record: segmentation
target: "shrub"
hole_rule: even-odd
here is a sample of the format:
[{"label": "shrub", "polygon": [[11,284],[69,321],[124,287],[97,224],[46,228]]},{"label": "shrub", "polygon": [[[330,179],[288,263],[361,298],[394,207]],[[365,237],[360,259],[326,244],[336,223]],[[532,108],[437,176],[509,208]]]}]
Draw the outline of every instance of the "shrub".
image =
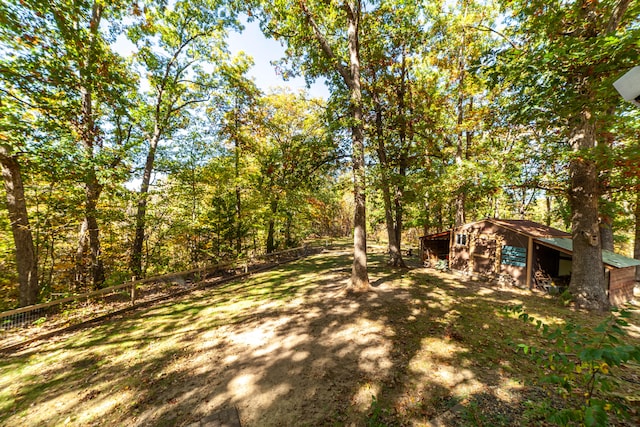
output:
[{"label": "shrub", "polygon": [[516,344],[517,350],[530,357],[535,361],[541,370],[538,380],[541,386],[549,388],[563,398],[564,403],[560,405],[549,405],[549,402],[540,402],[539,406],[544,406],[547,421],[560,425],[566,425],[576,423],[588,426],[599,426],[606,425],[611,414],[624,418],[632,414],[626,398],[617,392],[621,379],[619,373],[621,365],[631,361],[640,361],[640,347],[627,344],[623,341],[627,334],[623,328],[628,325],[627,320],[631,314],[628,310],[614,311],[594,329],[589,330],[573,322],[555,328],[545,324],[526,313],[521,305],[504,308],[505,312],[533,325],[540,333],[544,344],[538,347],[522,343]]}]

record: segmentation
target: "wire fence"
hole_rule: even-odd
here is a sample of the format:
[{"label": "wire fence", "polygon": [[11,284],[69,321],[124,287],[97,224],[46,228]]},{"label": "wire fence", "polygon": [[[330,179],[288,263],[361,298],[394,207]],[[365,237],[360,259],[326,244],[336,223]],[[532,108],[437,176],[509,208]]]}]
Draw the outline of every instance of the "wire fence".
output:
[{"label": "wire fence", "polygon": [[270,268],[283,262],[291,261],[302,257],[321,252],[323,248],[319,246],[305,246],[247,259],[228,262],[176,273],[142,279],[90,292],[74,295],[48,302],[7,311],[0,313],[0,351],[21,345],[35,338],[51,335],[56,331],[114,314],[147,304],[188,293],[194,290],[214,286],[228,280]]}]

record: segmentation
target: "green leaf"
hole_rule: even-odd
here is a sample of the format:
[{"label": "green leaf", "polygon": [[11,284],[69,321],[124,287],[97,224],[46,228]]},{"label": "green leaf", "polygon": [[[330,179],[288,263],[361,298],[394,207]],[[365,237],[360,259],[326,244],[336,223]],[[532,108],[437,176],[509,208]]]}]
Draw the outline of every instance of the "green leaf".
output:
[{"label": "green leaf", "polygon": [[588,406],[585,410],[585,425],[590,427],[603,426],[607,426],[607,414],[604,410],[602,406],[598,405],[594,405],[592,406]]}]

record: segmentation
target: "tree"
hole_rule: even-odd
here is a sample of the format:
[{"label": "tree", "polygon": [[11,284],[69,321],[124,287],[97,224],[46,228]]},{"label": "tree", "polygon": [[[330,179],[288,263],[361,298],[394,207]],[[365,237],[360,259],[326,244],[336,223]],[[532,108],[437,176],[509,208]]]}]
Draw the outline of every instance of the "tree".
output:
[{"label": "tree", "polygon": [[[13,82],[18,71],[14,63],[3,58],[0,62],[0,73],[3,77],[0,81],[0,91],[3,99],[0,103],[0,165],[6,196],[6,204],[13,237],[19,286],[19,305],[24,306],[36,303],[40,292],[40,284],[38,278],[38,260],[30,224],[24,187],[21,161],[24,157],[26,149],[26,140],[31,133],[29,129],[35,120],[33,108],[29,103],[21,98],[24,94]],[[11,26],[2,29],[2,44],[11,43],[6,38],[10,32]],[[6,16],[7,11],[0,9],[0,13]]]},{"label": "tree", "polygon": [[363,42],[363,54],[366,58],[366,66],[362,68],[365,92],[373,117],[369,118],[372,137],[376,142],[376,153],[378,158],[379,172],[378,186],[382,193],[388,239],[389,261],[391,266],[406,267],[401,252],[405,196],[405,188],[411,148],[413,144],[413,101],[412,97],[413,83],[412,74],[416,49],[423,42],[419,8],[415,5],[402,2],[382,2],[377,9],[367,14],[363,20],[365,28]]},{"label": "tree", "polygon": [[245,76],[253,61],[242,53],[234,58],[231,62],[221,67],[222,85],[214,103],[216,111],[213,115],[217,117],[220,136],[227,139],[233,146],[233,159],[234,179],[233,188],[235,199],[234,209],[235,217],[235,248],[236,256],[240,256],[243,252],[243,242],[246,232],[243,208],[243,193],[246,183],[241,170],[245,168],[245,162],[243,154],[247,147],[253,143],[255,128],[259,126],[254,119],[259,113],[259,100],[262,94],[253,81]]},{"label": "tree", "polygon": [[324,103],[319,100],[308,100],[305,93],[294,94],[281,91],[277,91],[262,98],[257,137],[249,149],[261,168],[257,188],[265,197],[266,204],[269,208],[267,215],[268,220],[266,246],[267,254],[276,250],[276,224],[281,213],[284,218],[285,247],[291,246],[294,242],[292,229],[296,210],[301,213],[311,192],[321,186],[320,182],[337,159],[336,147],[328,132],[328,127],[324,121]]},{"label": "tree", "polygon": [[[9,216],[15,250],[16,263],[18,275],[19,305],[23,306],[36,303],[40,289],[38,281],[37,266],[38,262],[30,226],[22,175],[21,155],[20,151],[25,149],[25,137],[28,133],[28,117],[34,114],[20,113],[20,111],[31,111],[29,103],[20,98],[25,94],[14,84],[15,77],[19,72],[15,63],[3,56],[0,60],[0,92],[2,96],[0,103],[0,165],[6,196],[6,205]],[[0,6],[0,40],[1,46],[10,48],[12,42],[21,42],[12,40],[12,35],[15,34],[17,22],[12,10]]]},{"label": "tree", "polygon": [[[635,204],[634,217],[635,221],[634,244],[634,250],[633,254],[635,259],[640,260],[640,191],[638,191],[636,198]],[[635,280],[640,283],[640,266],[636,266]]]},{"label": "tree", "polygon": [[38,279],[38,265],[29,220],[19,158],[19,154],[15,153],[12,148],[6,140],[5,129],[0,129],[0,165],[6,193],[7,208],[13,235],[19,284],[19,306],[33,305],[37,302],[40,291]]},{"label": "tree", "polygon": [[[120,4],[113,4],[108,7],[99,1],[74,3],[65,9],[53,7],[49,12],[63,43],[60,47],[66,55],[68,71],[78,79],[74,82],[77,98],[74,99],[77,117],[69,118],[72,123],[84,156],[83,170],[85,195],[84,218],[81,228],[76,259],[77,283],[82,282],[83,269],[82,258],[87,247],[89,247],[91,283],[94,288],[100,287],[105,278],[104,265],[101,256],[97,204],[104,185],[100,181],[97,155],[103,144],[100,125],[101,109],[108,104],[121,104],[121,95],[118,91],[130,88],[130,78],[123,69],[121,58],[112,53],[101,31],[104,16],[110,13],[116,14],[122,11]],[[116,157],[110,162],[108,167],[116,166],[122,160]]]},{"label": "tree", "polygon": [[517,48],[505,49],[501,57],[511,64],[511,76],[518,79],[517,87],[530,120],[545,114],[554,116],[572,153],[569,163],[569,179],[568,198],[571,209],[571,223],[573,243],[573,259],[570,289],[579,306],[592,309],[604,309],[608,307],[604,278],[598,221],[600,192],[598,184],[597,141],[602,136],[598,127],[611,107],[620,102],[611,91],[610,84],[613,77],[637,58],[638,27],[632,23],[638,18],[639,5],[628,0],[595,2],[579,1],[554,5],[542,1],[526,2],[509,2],[507,7],[517,33],[517,40],[523,41]]},{"label": "tree", "polygon": [[97,204],[102,188],[100,173],[114,166],[115,157],[102,152],[105,134],[101,128],[105,105],[112,111],[122,105],[122,94],[128,90],[131,81],[124,68],[121,58],[111,52],[107,39],[115,34],[113,28],[104,18],[116,18],[123,9],[122,3],[103,4],[99,2],[79,1],[56,5],[33,0],[4,5],[0,10],[2,17],[3,47],[9,55],[2,72],[12,86],[47,124],[38,130],[44,133],[62,132],[76,142],[80,156],[77,168],[85,193],[83,220],[76,258],[77,282],[85,278],[84,254],[87,247],[90,255],[90,273],[93,286],[100,286],[104,278],[104,269],[101,257],[97,211]]},{"label": "tree", "polygon": [[263,29],[267,35],[287,42],[289,60],[295,71],[305,71],[307,79],[322,75],[330,79],[338,77],[349,93],[350,123],[352,146],[352,163],[355,207],[354,216],[354,254],[351,277],[348,288],[353,291],[365,291],[369,289],[369,282],[367,269],[366,225],[365,170],[365,154],[362,94],[360,71],[360,39],[362,8],[361,0],[343,0],[338,8],[324,2],[302,0],[297,2],[285,0],[272,3],[263,3],[261,20]]},{"label": "tree", "polygon": [[135,219],[135,231],[131,253],[130,267],[134,277],[142,277],[142,251],[145,235],[147,200],[158,146],[162,140],[169,139],[179,129],[186,126],[189,119],[188,109],[208,100],[213,87],[211,72],[207,68],[220,60],[225,28],[231,21],[218,11],[221,6],[215,2],[199,1],[179,1],[169,7],[165,2],[152,3],[146,7],[142,22],[130,28],[130,36],[138,46],[137,59],[149,79],[150,89],[147,95],[149,109],[144,102],[142,123],[148,146],[142,177]]}]

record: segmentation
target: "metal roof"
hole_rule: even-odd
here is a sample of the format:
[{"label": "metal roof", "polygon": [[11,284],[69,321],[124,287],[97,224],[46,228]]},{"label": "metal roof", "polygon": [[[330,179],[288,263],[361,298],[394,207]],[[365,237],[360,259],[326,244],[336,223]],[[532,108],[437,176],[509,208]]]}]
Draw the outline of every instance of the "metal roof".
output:
[{"label": "metal roof", "polygon": [[[606,250],[602,250],[602,257],[605,264],[618,268],[622,268],[636,266],[640,265],[640,260],[638,260]],[[571,238],[536,238],[535,240],[543,244],[558,248],[570,253],[573,251],[573,243]]]}]

